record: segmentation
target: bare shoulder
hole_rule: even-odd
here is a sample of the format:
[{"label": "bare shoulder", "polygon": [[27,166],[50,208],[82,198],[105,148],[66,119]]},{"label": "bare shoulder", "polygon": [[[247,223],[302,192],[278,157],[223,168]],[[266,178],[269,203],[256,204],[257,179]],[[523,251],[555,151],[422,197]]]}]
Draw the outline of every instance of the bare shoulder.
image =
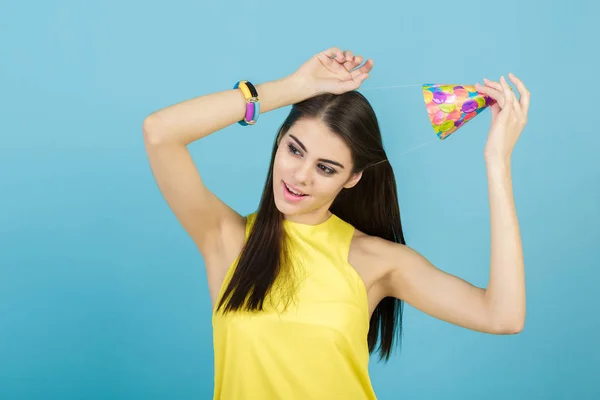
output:
[{"label": "bare shoulder", "polygon": [[385,283],[388,277],[392,272],[393,268],[393,264],[389,262],[390,258],[389,254],[396,248],[401,245],[376,236],[369,235],[357,229],[355,229],[349,252],[348,261],[361,277],[363,280],[367,289],[370,305],[372,309],[385,297],[386,290]]},{"label": "bare shoulder", "polygon": [[397,251],[398,247],[403,245],[375,236],[372,236],[356,229],[352,241],[350,251],[351,256],[355,257],[355,261],[359,267],[364,263],[367,263],[369,268],[374,268],[388,271],[390,267],[388,260],[390,252]]}]

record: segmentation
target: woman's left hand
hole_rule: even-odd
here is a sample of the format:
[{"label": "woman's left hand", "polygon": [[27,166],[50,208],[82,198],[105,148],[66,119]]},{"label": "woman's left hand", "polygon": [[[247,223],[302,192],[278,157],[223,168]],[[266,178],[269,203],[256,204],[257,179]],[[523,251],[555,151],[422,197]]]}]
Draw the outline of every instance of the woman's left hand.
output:
[{"label": "woman's left hand", "polygon": [[509,78],[515,85],[519,91],[520,99],[517,99],[514,93],[503,76],[501,77],[500,82],[496,82],[484,79],[485,85],[476,84],[476,89],[480,92],[487,95],[497,101],[491,106],[492,120],[487,142],[485,147],[484,154],[485,159],[489,161],[509,163],[513,149],[518,139],[528,120],[528,112],[530,101],[530,93],[520,79],[510,73]]}]

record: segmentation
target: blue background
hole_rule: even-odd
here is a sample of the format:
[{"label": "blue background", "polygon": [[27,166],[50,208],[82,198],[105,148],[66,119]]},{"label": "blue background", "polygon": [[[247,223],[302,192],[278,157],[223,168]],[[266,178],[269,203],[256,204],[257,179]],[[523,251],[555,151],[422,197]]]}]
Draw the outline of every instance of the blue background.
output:
[{"label": "blue background", "polygon": [[[185,99],[230,88],[239,78],[258,83],[286,76],[317,52],[336,45],[375,60],[374,70],[363,91],[375,107],[396,175],[407,242],[441,268],[484,287],[489,277],[489,213],[483,148],[491,119],[487,110],[444,141],[438,141],[429,124],[419,87],[367,90],[374,87],[432,82],[467,84],[513,72],[524,80],[532,94],[530,120],[513,154],[513,183],[525,250],[528,310],[524,332],[513,336],[494,336],[469,331],[432,318],[408,306],[405,310],[404,348],[386,365],[371,361],[371,375],[379,399],[599,399],[600,388],[592,381],[600,369],[598,294],[600,177],[597,78],[599,68],[594,15],[600,11],[592,2],[442,1],[415,2],[233,1],[116,2],[102,1],[3,2],[0,24],[0,399],[208,399],[212,397],[213,363],[210,303],[202,258],[171,213],[156,186],[145,155],[141,129],[144,118],[153,111]],[[258,204],[274,135],[289,108],[264,114],[256,127],[245,128],[236,124],[189,146],[207,185],[240,213],[252,212]]]}]

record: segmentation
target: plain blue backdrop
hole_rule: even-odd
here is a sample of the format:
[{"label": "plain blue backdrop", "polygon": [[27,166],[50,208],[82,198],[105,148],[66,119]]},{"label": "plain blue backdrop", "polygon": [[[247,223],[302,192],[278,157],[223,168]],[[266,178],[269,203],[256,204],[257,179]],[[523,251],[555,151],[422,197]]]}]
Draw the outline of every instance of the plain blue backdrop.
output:
[{"label": "plain blue backdrop", "polygon": [[[1,2],[0,25],[0,399],[211,399],[213,362],[210,304],[203,260],[161,197],[146,160],[141,129],[144,117],[158,109],[202,94],[229,89],[239,78],[258,83],[287,76],[315,53],[335,45],[373,59],[376,67],[363,87],[380,120],[386,147],[396,174],[407,243],[427,256],[436,266],[483,287],[489,278],[489,212],[483,151],[490,120],[489,109],[444,141],[437,140],[429,123],[419,88],[370,89],[388,85],[410,85],[430,82],[468,84],[496,78],[511,71],[524,80],[532,94],[530,120],[513,154],[513,184],[525,251],[528,310],[524,332],[513,336],[486,335],[453,326],[406,306],[403,348],[388,364],[370,363],[372,380],[379,399],[599,399],[597,379],[600,368],[598,293],[599,273],[600,137],[598,133],[598,36],[594,26],[600,7],[584,1],[508,2],[461,1],[393,2],[255,1],[101,1]],[[236,124],[189,146],[208,187],[242,214],[255,211],[265,177],[273,138],[289,107],[262,115],[259,125],[245,128]]]}]

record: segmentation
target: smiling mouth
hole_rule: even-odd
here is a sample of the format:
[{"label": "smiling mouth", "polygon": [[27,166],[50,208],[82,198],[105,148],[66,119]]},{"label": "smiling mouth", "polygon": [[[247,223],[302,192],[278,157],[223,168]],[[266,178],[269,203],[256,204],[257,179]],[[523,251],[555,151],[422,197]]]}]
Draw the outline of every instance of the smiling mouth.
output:
[{"label": "smiling mouth", "polygon": [[295,189],[291,187],[285,182],[283,182],[284,186],[288,192],[289,193],[294,196],[297,197],[303,197],[308,195]]}]

